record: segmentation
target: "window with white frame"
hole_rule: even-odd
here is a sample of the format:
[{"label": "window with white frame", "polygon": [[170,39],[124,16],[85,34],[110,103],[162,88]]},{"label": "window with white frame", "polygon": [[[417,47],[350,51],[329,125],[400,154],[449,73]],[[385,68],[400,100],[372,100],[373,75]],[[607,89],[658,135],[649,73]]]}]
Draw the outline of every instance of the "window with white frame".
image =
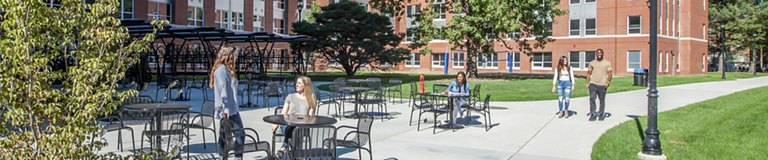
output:
[{"label": "window with white frame", "polygon": [[[420,12],[420,5],[409,5],[407,6],[406,7],[406,23],[412,22],[415,23],[415,21],[413,19],[417,18],[416,17]],[[406,41],[410,42],[413,41],[414,41],[415,32],[413,29],[418,25],[416,24],[406,24]]]},{"label": "window with white frame", "polygon": [[585,19],[585,35],[596,35],[596,19],[594,18],[587,18],[589,19]]},{"label": "window with white frame", "polygon": [[430,56],[432,56],[432,67],[444,67],[445,65],[445,61],[444,54],[442,53],[434,53]]},{"label": "window with white frame", "polygon": [[454,52],[453,54],[452,52],[452,56],[451,60],[453,61],[453,68],[463,68],[465,65],[465,56],[464,52]]},{"label": "window with white frame", "polygon": [[705,67],[707,64],[707,56],[706,54],[702,54],[701,69],[702,72],[706,72],[706,67]]},{"label": "window with white frame", "polygon": [[636,68],[641,68],[641,51],[637,50],[629,50],[631,51],[627,51],[627,71],[632,71]]},{"label": "window with white frame", "polygon": [[234,17],[234,24],[233,26],[234,30],[244,30],[244,17],[243,13],[236,12],[232,12],[232,16]]},{"label": "window with white frame", "polygon": [[569,55],[569,60],[571,67],[575,70],[584,70],[588,69],[589,65],[589,61],[590,62],[595,59],[595,51],[571,51]]},{"label": "window with white frame", "polygon": [[154,20],[171,20],[170,11],[170,5],[166,3],[157,2],[149,1],[147,5],[148,12],[148,18]]},{"label": "window with white frame", "polygon": [[478,55],[478,60],[477,64],[478,68],[493,69],[497,69],[498,67],[498,53],[482,53]]},{"label": "window with white frame", "polygon": [[703,10],[706,10],[707,8],[707,0],[702,0],[702,6]]},{"label": "window with white frame", "polygon": [[551,69],[552,67],[552,56],[551,52],[536,52],[532,53],[532,69],[540,69],[538,70],[545,69]]},{"label": "window with white frame", "polygon": [[217,26],[220,28],[226,29],[230,29],[230,27],[229,23],[231,19],[230,18],[230,13],[229,11],[221,10],[216,10],[215,19],[215,26]]},{"label": "window with white frame", "polygon": [[627,33],[630,34],[641,34],[641,16],[629,16],[628,19],[628,29]]},{"label": "window with white frame", "polygon": [[274,8],[279,9],[285,9],[285,0],[275,0],[273,1],[274,5]]},{"label": "window with white frame", "polygon": [[669,58],[670,54],[671,53],[667,52],[665,54],[665,71],[663,72],[669,72],[669,68],[670,66],[669,61],[670,63]]},{"label": "window with white frame", "polygon": [[134,0],[120,0],[121,14],[121,19],[130,19],[134,17]]},{"label": "window with white frame", "polygon": [[507,35],[509,39],[520,39],[521,37],[521,32],[519,31],[515,31],[511,33],[508,33]]},{"label": "window with white frame", "polygon": [[433,10],[436,15],[435,19],[445,19],[446,17],[446,5],[445,0],[434,0],[433,5]]},{"label": "window with white frame", "polygon": [[203,26],[203,13],[204,15],[203,8],[201,7],[195,7],[189,6],[187,12],[188,10],[187,19],[187,25],[190,26]]},{"label": "window with white frame", "polygon": [[405,63],[406,67],[420,67],[420,54],[418,53],[414,53],[409,55],[408,59],[405,60]]},{"label": "window with white frame", "polygon": [[277,18],[273,20],[273,32],[276,33],[285,34],[285,23],[283,19],[277,19]]},{"label": "window with white frame", "polygon": [[[511,64],[508,64],[514,69],[520,69],[520,54],[517,52],[508,52],[507,55],[508,59],[512,59],[507,62],[511,62]],[[509,65],[508,67],[510,67]]]},{"label": "window with white frame", "polygon": [[702,39],[707,39],[707,31],[706,24],[702,24]]},{"label": "window with white frame", "polygon": [[569,35],[572,36],[577,36],[581,35],[580,32],[581,31],[580,26],[580,19],[571,19],[570,22],[570,30]]},{"label": "window with white frame", "polygon": [[253,31],[260,32],[266,31],[265,30],[265,28],[263,22],[264,17],[262,16],[254,15],[253,18]]},{"label": "window with white frame", "polygon": [[592,3],[596,2],[596,0],[585,0],[585,3]]},{"label": "window with white frame", "polygon": [[658,60],[657,65],[658,63],[657,71],[660,71],[661,72],[663,68],[663,64],[664,60],[663,62],[664,57],[663,54],[664,56],[663,52],[660,51],[659,53]]},{"label": "window with white frame", "polygon": [[570,4],[579,4],[580,2],[580,0],[570,0]]}]

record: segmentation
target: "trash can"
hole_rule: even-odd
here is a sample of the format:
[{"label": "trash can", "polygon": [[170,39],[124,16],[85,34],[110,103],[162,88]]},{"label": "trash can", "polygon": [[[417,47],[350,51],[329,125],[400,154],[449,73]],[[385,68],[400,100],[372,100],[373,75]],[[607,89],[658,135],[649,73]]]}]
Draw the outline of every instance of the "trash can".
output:
[{"label": "trash can", "polygon": [[646,72],[644,69],[640,68],[636,68],[634,71],[634,81],[633,85],[636,86],[646,86]]}]

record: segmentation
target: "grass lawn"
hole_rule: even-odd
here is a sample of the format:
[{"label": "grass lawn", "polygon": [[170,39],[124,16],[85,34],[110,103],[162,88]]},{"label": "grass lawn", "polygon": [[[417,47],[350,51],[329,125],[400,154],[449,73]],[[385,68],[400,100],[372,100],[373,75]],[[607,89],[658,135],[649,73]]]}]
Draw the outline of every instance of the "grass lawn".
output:
[{"label": "grass lawn", "polygon": [[[768,138],[764,137],[768,134],[768,124],[764,115],[768,115],[768,105],[764,102],[768,101],[768,86],[735,93],[729,95],[686,106],[659,114],[658,118],[663,152],[669,159],[760,159],[768,157]],[[641,140],[636,125],[634,121],[627,121],[609,130],[603,134],[593,147],[591,159],[637,159],[636,155],[641,149]],[[644,124],[648,121],[643,116],[639,121]]]},{"label": "grass lawn", "polygon": [[[551,92],[552,83],[551,79],[525,79],[497,80],[483,79],[477,80],[469,79],[470,85],[481,84],[481,95],[492,94],[492,101],[524,101],[547,100],[553,100],[557,98],[555,93]],[[658,77],[658,86],[666,86],[693,83],[715,81],[721,81],[720,72],[716,73],[710,73],[705,76],[664,76]],[[390,77],[404,80],[403,91],[403,97],[407,98],[411,90],[409,85],[404,83],[414,82],[418,82],[418,74],[386,73],[379,73],[363,72],[356,78],[375,77],[380,77],[385,84]],[[633,76],[627,76],[625,77],[614,77],[612,84],[607,92],[611,93],[642,89],[646,89],[645,87],[633,86]],[[439,83],[449,84],[455,75],[443,76],[445,75],[425,75],[427,80],[425,83],[425,91],[432,91],[432,84]],[[309,74],[313,81],[331,81],[336,78],[343,77],[343,73],[339,72],[331,72],[319,75],[315,74]],[[571,97],[580,97],[589,96],[585,87],[585,79],[577,79],[575,90]],[[755,77],[750,73],[732,73],[728,72],[726,76],[728,80]],[[324,90],[328,90],[328,85],[323,85],[318,88]],[[767,76],[763,72],[757,76]]]}]

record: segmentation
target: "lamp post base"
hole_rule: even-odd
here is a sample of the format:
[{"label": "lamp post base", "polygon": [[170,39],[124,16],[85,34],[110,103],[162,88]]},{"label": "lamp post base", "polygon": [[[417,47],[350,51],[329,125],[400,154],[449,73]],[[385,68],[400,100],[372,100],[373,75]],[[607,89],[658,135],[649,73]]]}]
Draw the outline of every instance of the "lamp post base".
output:
[{"label": "lamp post base", "polygon": [[660,155],[651,155],[645,154],[641,152],[638,152],[637,157],[638,155],[638,160],[667,160],[667,158],[664,154]]}]

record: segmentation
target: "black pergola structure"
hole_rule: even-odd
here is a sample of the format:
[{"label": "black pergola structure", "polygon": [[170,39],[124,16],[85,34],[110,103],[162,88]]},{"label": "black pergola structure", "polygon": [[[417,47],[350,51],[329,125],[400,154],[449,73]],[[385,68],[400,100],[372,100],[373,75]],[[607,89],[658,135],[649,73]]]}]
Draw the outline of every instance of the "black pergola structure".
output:
[{"label": "black pergola structure", "polygon": [[[299,35],[284,35],[265,32],[235,32],[213,27],[185,26],[174,25],[165,25],[162,30],[157,31],[155,35],[155,42],[150,44],[151,53],[141,55],[141,63],[130,71],[129,75],[136,77],[137,83],[142,84],[151,81],[151,74],[156,74],[157,90],[164,88],[172,81],[178,80],[179,84],[176,88],[186,90],[186,98],[181,92],[176,100],[189,100],[189,89],[199,89],[204,93],[207,85],[207,77],[200,81],[195,79],[195,75],[208,75],[219,49],[226,44],[238,46],[238,58],[236,68],[239,76],[245,76],[249,93],[253,81],[266,80],[267,75],[280,74],[304,75],[307,68],[304,64],[310,57],[297,49],[290,53],[283,52],[276,54],[273,50],[276,43],[294,43],[316,40],[311,37]],[[152,33],[153,28],[148,21],[141,19],[123,19],[120,23],[127,28],[130,35],[137,38]],[[250,94],[246,106],[255,106],[250,103]],[[203,94],[207,100],[207,94]]]}]

